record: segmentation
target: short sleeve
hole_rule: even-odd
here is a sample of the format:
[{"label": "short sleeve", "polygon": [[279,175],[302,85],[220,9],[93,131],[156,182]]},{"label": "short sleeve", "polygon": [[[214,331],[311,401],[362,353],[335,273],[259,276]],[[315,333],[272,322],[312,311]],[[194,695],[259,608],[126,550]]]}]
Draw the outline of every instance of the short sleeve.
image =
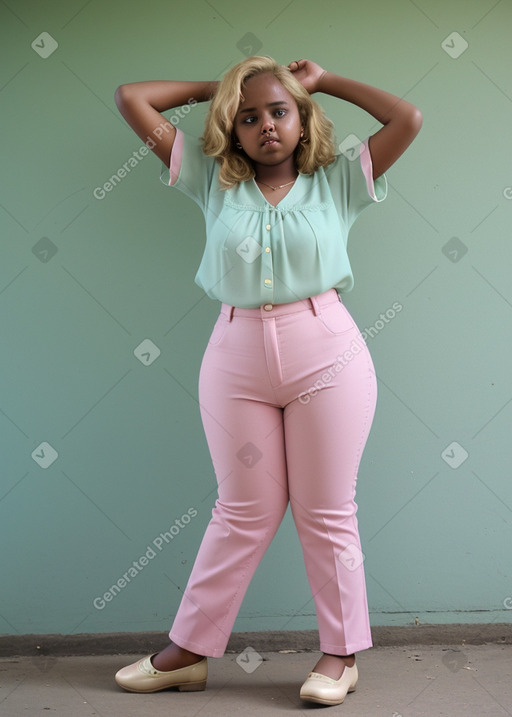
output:
[{"label": "short sleeve", "polygon": [[204,209],[207,205],[212,183],[214,179],[217,160],[204,154],[202,147],[201,140],[186,134],[176,127],[176,135],[170,158],[170,164],[168,168],[163,162],[160,174],[160,180],[167,186],[175,187],[184,193]]},{"label": "short sleeve", "polygon": [[361,212],[368,206],[374,203],[383,201],[387,195],[387,180],[384,174],[373,181],[373,169],[368,138],[354,146],[351,150],[337,156],[335,161],[325,169],[333,197],[340,210],[341,215],[349,228]]}]

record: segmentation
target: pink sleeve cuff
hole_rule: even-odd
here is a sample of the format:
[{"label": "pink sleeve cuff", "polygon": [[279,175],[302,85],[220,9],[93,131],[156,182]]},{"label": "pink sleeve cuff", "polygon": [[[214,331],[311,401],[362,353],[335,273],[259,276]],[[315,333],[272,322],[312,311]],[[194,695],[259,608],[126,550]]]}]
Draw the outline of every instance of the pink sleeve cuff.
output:
[{"label": "pink sleeve cuff", "polygon": [[373,168],[369,146],[369,137],[363,141],[360,156],[361,166],[366,182],[368,194],[375,201],[381,201],[382,197],[379,199],[376,195],[375,190],[375,186],[373,178]]},{"label": "pink sleeve cuff", "polygon": [[168,185],[171,186],[175,184],[180,173],[184,141],[184,133],[178,128],[176,128],[176,134],[171,153],[169,171],[169,180]]}]

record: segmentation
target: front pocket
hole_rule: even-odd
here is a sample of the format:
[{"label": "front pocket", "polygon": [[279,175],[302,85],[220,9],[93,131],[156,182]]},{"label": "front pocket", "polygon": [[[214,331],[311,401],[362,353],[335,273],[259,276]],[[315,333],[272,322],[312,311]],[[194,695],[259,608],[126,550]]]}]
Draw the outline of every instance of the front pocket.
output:
[{"label": "front pocket", "polygon": [[340,335],[357,328],[353,319],[348,311],[343,304],[340,302],[321,307],[320,313],[317,317],[318,320],[325,328],[330,333],[334,335]]},{"label": "front pocket", "polygon": [[209,339],[208,344],[213,346],[218,344],[221,340],[225,333],[229,324],[229,321],[227,317],[224,313],[221,313],[217,319]]}]

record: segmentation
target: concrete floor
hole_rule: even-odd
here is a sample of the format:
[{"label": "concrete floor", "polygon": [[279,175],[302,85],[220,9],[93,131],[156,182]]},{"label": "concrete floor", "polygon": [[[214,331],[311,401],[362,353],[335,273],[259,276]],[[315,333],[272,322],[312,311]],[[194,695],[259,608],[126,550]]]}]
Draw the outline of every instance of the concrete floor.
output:
[{"label": "concrete floor", "polygon": [[306,715],[321,714],[373,717],[500,717],[512,714],[512,645],[494,645],[377,647],[357,654],[359,681],[357,691],[348,695],[343,705],[331,707],[303,703],[298,697],[300,686],[321,653],[303,652],[286,653],[270,652],[255,653],[248,647],[242,654],[227,654],[222,658],[209,660],[209,675],[206,691],[186,694],[171,690],[145,695],[125,692],[116,685],[112,676],[117,670],[144,655],[52,657],[48,656],[4,658],[0,660],[0,715],[7,717],[34,715],[64,715],[68,717],[139,717],[169,715],[184,717],[223,717],[242,714],[248,716],[298,714]]}]

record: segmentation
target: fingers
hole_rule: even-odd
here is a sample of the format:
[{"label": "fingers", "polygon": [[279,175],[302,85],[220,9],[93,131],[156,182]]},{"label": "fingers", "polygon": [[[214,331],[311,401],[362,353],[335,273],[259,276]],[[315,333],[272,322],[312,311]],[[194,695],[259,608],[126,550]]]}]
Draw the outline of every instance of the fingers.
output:
[{"label": "fingers", "polygon": [[306,61],[307,60],[302,59],[298,61],[293,61],[288,65],[289,69],[293,72],[297,71],[302,66],[303,66]]}]

